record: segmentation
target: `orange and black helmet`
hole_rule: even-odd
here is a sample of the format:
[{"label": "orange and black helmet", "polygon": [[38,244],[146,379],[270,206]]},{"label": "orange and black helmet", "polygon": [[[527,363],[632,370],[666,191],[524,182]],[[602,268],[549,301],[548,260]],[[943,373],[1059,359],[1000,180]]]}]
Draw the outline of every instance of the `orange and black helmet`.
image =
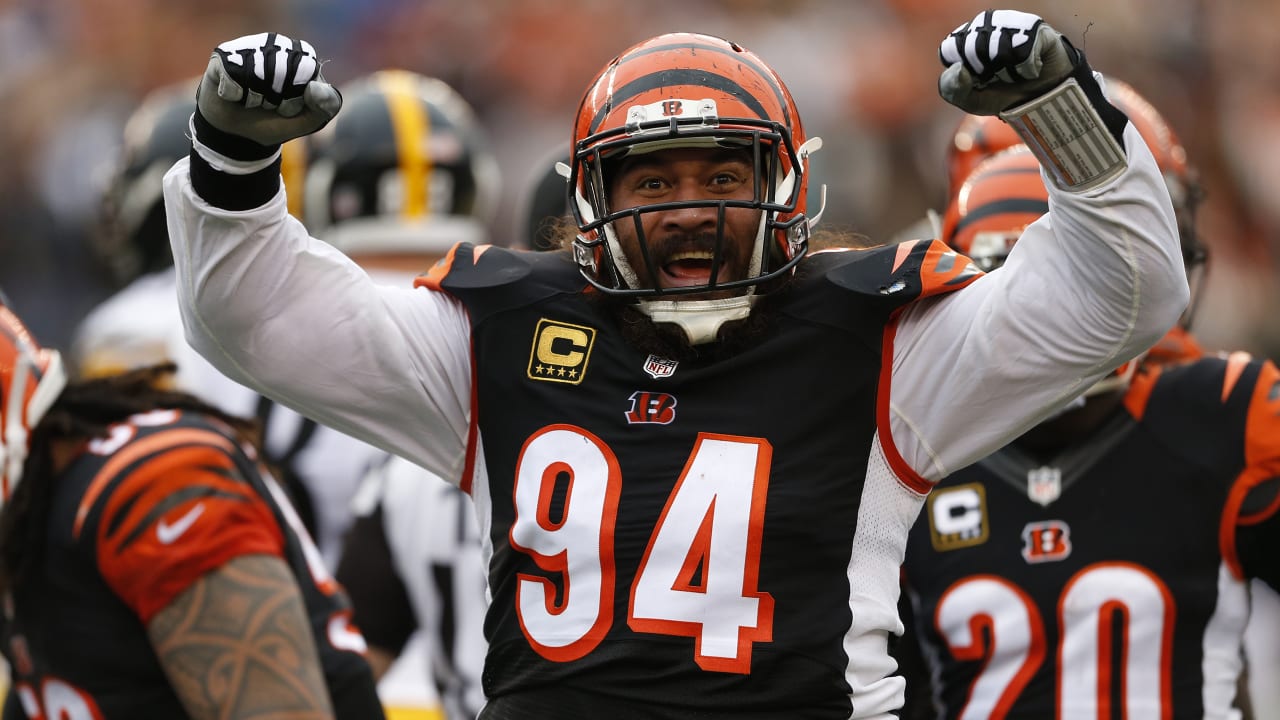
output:
[{"label": "orange and black helmet", "polygon": [[1039,161],[1026,145],[1015,145],[981,161],[959,186],[944,214],[941,237],[948,245],[971,258],[984,272],[1002,266],[1010,250],[1025,228],[1048,211],[1048,193],[1041,178]]},{"label": "orange and black helmet", "polygon": [[1189,274],[1207,261],[1207,251],[1196,231],[1197,210],[1205,195],[1196,170],[1189,162],[1186,150],[1178,136],[1155,107],[1127,83],[1108,77],[1106,88],[1108,99],[1126,115],[1144,139],[1165,179],[1175,212],[1185,264]]},{"label": "orange and black helmet", "polygon": [[[816,139],[806,147],[806,138],[793,97],[776,73],[755,54],[728,40],[701,34],[677,33],[658,36],[630,48],[609,62],[589,85],[577,113],[572,137],[569,205],[579,229],[574,255],[588,281],[603,292],[639,298],[753,286],[788,273],[806,252],[812,221],[806,214],[807,155],[819,145]],[[617,243],[612,224],[621,221],[639,225],[638,214],[677,207],[708,207],[757,209],[762,215],[749,277],[717,285],[713,270],[709,284],[665,290],[656,286],[656,268],[631,268]],[[750,153],[755,169],[755,196],[750,200],[713,199],[645,206],[618,211],[608,206],[606,177],[616,159],[632,154],[679,147],[740,147]]]},{"label": "orange and black helmet", "polygon": [[[1107,77],[1106,93],[1109,100],[1125,114],[1146,143],[1164,177],[1175,213],[1184,261],[1192,289],[1192,299],[1180,323],[1185,327],[1190,326],[1206,270],[1208,252],[1197,231],[1196,222],[1198,208],[1204,197],[1202,185],[1181,141],[1160,112],[1128,83]],[[997,117],[966,115],[954,133],[946,156],[952,205],[966,179],[982,161],[1011,147],[1022,145],[1022,140],[1011,127]],[[951,242],[945,232],[943,240]]]},{"label": "orange and black helmet", "polygon": [[1023,140],[1010,125],[996,116],[983,116],[966,114],[953,133],[947,150],[948,192],[952,196],[976,166],[987,158],[1012,146],[1024,144]]},{"label": "orange and black helmet", "polygon": [[59,352],[44,348],[38,344],[20,318],[9,308],[6,298],[0,292],[0,504],[8,500],[20,480],[30,448],[31,434],[44,415],[58,398],[66,383],[66,376]]},{"label": "orange and black helmet", "polygon": [[[954,249],[969,256],[983,271],[991,271],[1003,265],[1013,247],[1027,227],[1049,211],[1048,192],[1041,175],[1039,161],[1026,145],[1018,145],[997,153],[979,164],[960,186],[945,214],[943,225],[943,238]],[[1122,365],[1086,390],[1085,396],[1092,396],[1127,387],[1143,356],[1139,356]]]}]

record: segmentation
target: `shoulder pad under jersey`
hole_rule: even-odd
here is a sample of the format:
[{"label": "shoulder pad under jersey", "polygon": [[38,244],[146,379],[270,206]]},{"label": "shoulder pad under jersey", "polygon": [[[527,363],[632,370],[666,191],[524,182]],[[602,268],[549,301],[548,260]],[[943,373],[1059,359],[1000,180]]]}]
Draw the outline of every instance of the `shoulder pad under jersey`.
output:
[{"label": "shoulder pad under jersey", "polygon": [[1125,404],[1131,414],[1154,432],[1166,438],[1170,451],[1190,456],[1195,461],[1217,466],[1242,464],[1244,460],[1246,427],[1256,402],[1264,364],[1245,353],[1234,353],[1228,356],[1209,356],[1196,361],[1173,365],[1146,366],[1135,377],[1125,397]]},{"label": "shoulder pad under jersey", "polygon": [[446,292],[464,303],[475,322],[485,315],[505,309],[532,304],[555,295],[581,293],[589,287],[567,251],[543,252],[459,243],[426,274],[415,279],[415,286]]},{"label": "shoulder pad under jersey", "polygon": [[815,252],[808,262],[820,265],[821,271],[830,282],[861,295],[882,297],[892,305],[904,305],[914,300],[960,289],[981,276],[982,272],[969,258],[956,252],[945,244],[935,240],[911,240],[868,249],[835,250]]},{"label": "shoulder pad under jersey", "polygon": [[105,436],[89,441],[83,456],[71,469],[76,472],[88,472],[91,479],[79,501],[71,534],[77,538],[88,521],[112,502],[110,498],[122,484],[128,484],[132,477],[148,477],[145,466],[157,460],[168,469],[169,479],[164,485],[179,488],[181,484],[166,463],[174,462],[179,455],[195,448],[205,464],[215,457],[217,466],[233,467],[235,457],[244,453],[245,449],[232,430],[220,421],[202,414],[169,409],[160,409],[139,414],[111,426]]}]

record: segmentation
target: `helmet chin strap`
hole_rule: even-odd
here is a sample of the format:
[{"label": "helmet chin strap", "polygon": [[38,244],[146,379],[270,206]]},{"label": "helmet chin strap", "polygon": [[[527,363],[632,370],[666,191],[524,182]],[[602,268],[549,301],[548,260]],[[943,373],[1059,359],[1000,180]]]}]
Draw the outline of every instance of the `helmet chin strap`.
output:
[{"label": "helmet chin strap", "polygon": [[747,318],[759,296],[754,294],[754,288],[749,288],[747,294],[721,299],[693,300],[646,300],[638,302],[638,309],[657,323],[671,323],[681,328],[692,345],[706,344],[715,340],[720,329],[726,322]]}]

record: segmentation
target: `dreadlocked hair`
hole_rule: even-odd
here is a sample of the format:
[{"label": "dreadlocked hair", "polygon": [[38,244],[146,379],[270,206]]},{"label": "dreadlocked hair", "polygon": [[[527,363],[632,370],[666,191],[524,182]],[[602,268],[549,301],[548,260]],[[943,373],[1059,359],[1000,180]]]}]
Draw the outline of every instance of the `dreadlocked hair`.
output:
[{"label": "dreadlocked hair", "polygon": [[165,388],[177,370],[173,363],[164,363],[115,375],[69,383],[32,433],[29,455],[25,463],[22,478],[0,514],[0,596],[22,586],[24,578],[38,565],[43,555],[48,518],[57,481],[52,448],[56,440],[79,441],[106,436],[110,426],[134,415],[160,409],[184,410],[211,416],[227,424],[246,441],[259,445],[258,423],[228,414],[187,393]]}]

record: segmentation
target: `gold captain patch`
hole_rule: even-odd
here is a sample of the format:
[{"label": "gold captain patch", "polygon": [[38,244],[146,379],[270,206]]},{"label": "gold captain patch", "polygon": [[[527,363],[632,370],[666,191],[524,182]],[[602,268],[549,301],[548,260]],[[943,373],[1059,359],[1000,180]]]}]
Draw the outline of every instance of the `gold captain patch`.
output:
[{"label": "gold captain patch", "polygon": [[530,379],[579,385],[585,375],[596,332],[593,328],[542,318],[536,326],[527,373]]},{"label": "gold captain patch", "polygon": [[932,545],[936,551],[947,551],[981,544],[987,541],[989,531],[984,486],[978,482],[933,490],[928,497],[926,511],[930,526]]}]

